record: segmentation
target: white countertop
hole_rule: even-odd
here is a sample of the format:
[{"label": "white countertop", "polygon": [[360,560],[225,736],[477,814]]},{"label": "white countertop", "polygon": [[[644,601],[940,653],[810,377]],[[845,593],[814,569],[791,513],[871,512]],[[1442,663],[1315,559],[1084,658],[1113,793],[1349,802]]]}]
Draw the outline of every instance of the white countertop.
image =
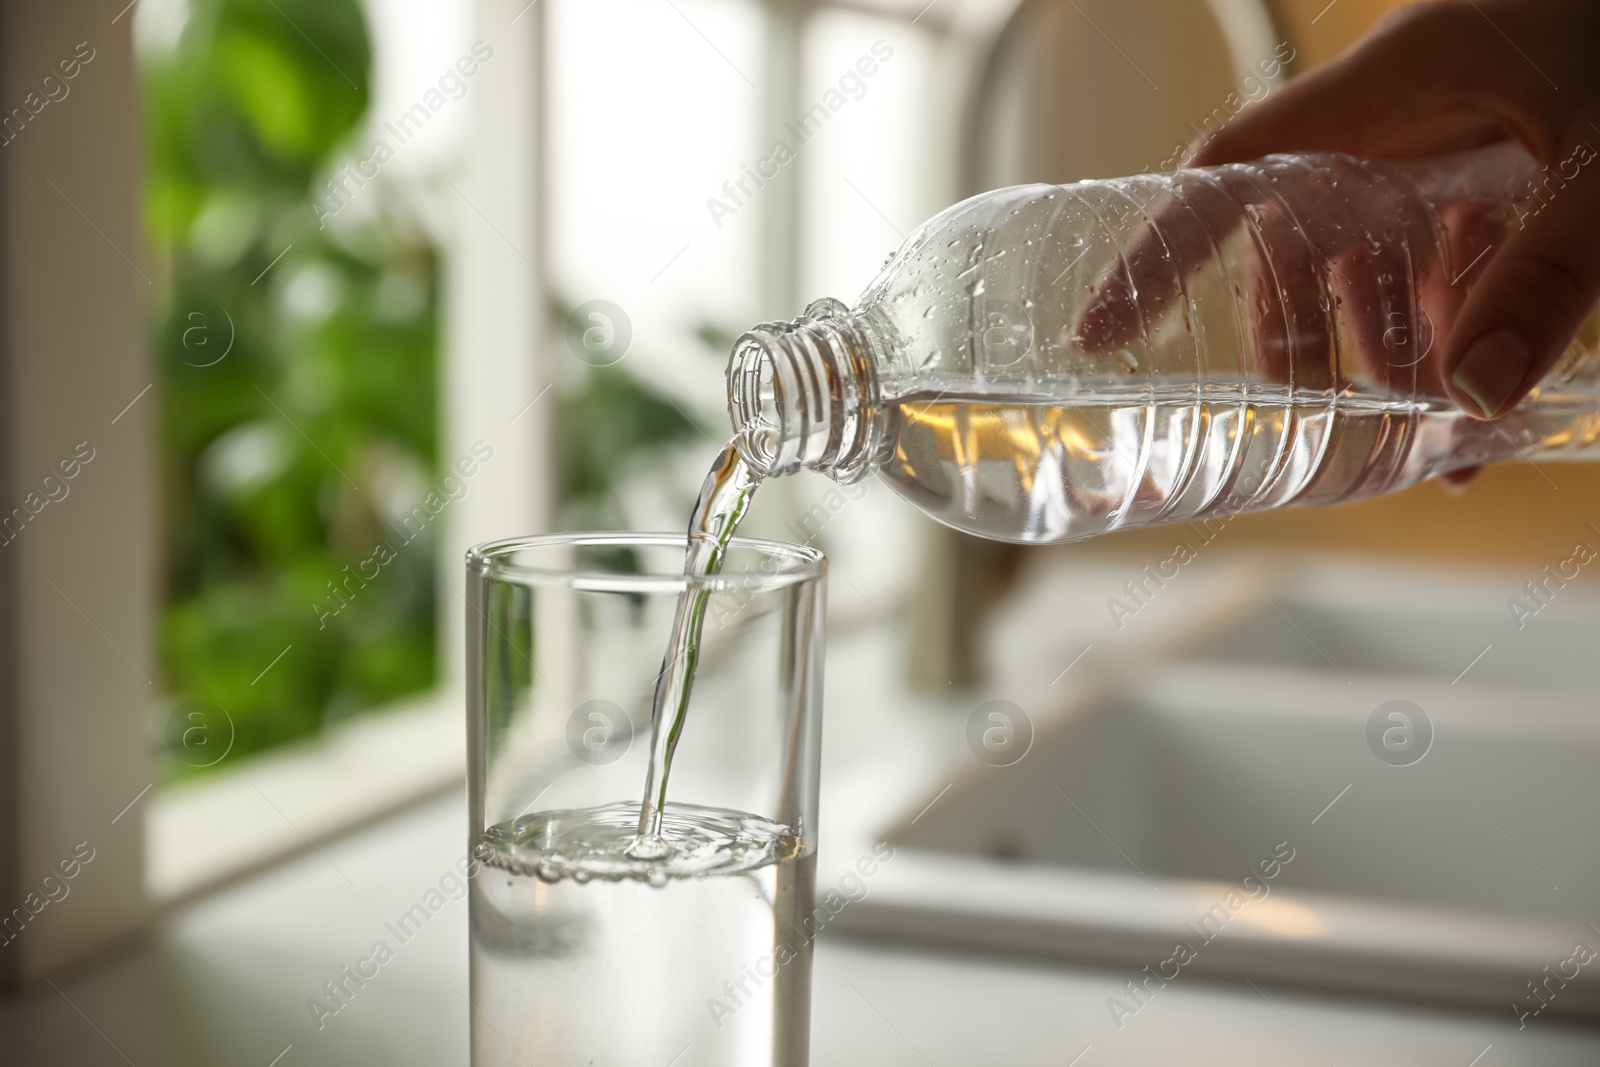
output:
[{"label": "white countertop", "polygon": [[[235,1065],[295,1067],[381,1064],[396,1067],[448,1067],[467,1064],[467,910],[464,900],[448,904],[348,1006],[319,1032],[304,1002],[343,965],[363,954],[387,920],[416,900],[461,853],[465,805],[451,800],[420,809],[185,910],[170,921],[152,943],[103,971],[0,1007],[0,1031],[7,1065],[114,1065],[173,1067]],[[1104,1003],[1122,977],[1112,972],[823,938],[818,942],[813,1017],[814,1064],[919,1067],[1002,1063],[1015,1067],[1176,1064],[1304,1067],[1590,1067],[1600,1060],[1600,1031],[1538,1020],[1519,1034],[1509,1014],[1485,1016],[1195,981],[1172,984],[1118,1031]]]},{"label": "white countertop", "polygon": [[[467,1062],[467,907],[464,899],[449,903],[320,1031],[305,1002],[344,965],[365,955],[389,921],[415,903],[464,852],[465,803],[454,797],[404,814],[176,912],[144,945],[102,969],[0,1004],[0,1059],[9,1067],[135,1064],[139,1067],[465,1066]],[[1520,1033],[1511,1012],[1485,1014],[1188,978],[1171,983],[1119,1029],[1106,1006],[1128,975],[1119,971],[845,939],[824,933],[817,946],[813,1019],[813,1064],[892,1067],[1175,1065],[1246,1067],[1591,1067],[1600,1061],[1600,1029],[1536,1018]],[[966,715],[976,703],[1001,695],[1049,721],[1051,703],[1088,684],[1105,639],[1057,622],[1040,641],[1007,640],[998,677],[1037,676],[1004,692],[922,697],[895,690],[894,671],[910,652],[885,630],[831,643],[819,885],[832,884],[887,813],[937,791],[937,777],[963,752]],[[1216,589],[1197,579],[1161,607],[1178,618],[1183,596],[1215,599]],[[1051,679],[1091,640],[1098,652],[1054,685]]]}]

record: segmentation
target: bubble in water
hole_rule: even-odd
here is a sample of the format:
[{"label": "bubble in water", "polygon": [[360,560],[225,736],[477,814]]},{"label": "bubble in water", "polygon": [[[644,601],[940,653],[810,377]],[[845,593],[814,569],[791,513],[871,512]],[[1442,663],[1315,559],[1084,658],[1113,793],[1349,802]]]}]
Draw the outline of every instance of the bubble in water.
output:
[{"label": "bubble in water", "polygon": [[639,805],[620,802],[587,809],[546,811],[489,828],[473,851],[487,865],[521,874],[531,874],[550,884],[568,878],[580,884],[595,880],[614,882],[633,880],[661,886],[671,879],[755,869],[791,858],[800,852],[800,838],[789,828],[757,815],[669,802],[664,810],[660,838],[643,840],[637,834]]},{"label": "bubble in water", "polygon": [[635,859],[660,859],[670,854],[671,848],[665,841],[642,839],[631,842],[626,849],[626,854]]}]

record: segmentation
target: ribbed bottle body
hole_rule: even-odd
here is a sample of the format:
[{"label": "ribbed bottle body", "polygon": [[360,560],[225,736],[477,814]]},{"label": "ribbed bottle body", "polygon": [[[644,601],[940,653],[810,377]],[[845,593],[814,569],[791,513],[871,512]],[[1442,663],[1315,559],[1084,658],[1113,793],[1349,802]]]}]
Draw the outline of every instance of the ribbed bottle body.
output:
[{"label": "ribbed bottle body", "polygon": [[1559,365],[1519,409],[1493,425],[1464,416],[1443,392],[1438,361],[1443,341],[1484,262],[1524,214],[1531,165],[1518,149],[1496,149],[1421,165],[1386,164],[1333,155],[1274,156],[1256,163],[1065,186],[1028,185],[995,191],[957,205],[926,223],[885,268],[849,315],[875,353],[877,472],[912,503],[942,522],[987,538],[1029,542],[1074,540],[1132,526],[1210,519],[1291,504],[1327,504],[1389,492],[1448,470],[1522,456],[1588,457],[1600,452],[1600,334],[1593,315]]}]

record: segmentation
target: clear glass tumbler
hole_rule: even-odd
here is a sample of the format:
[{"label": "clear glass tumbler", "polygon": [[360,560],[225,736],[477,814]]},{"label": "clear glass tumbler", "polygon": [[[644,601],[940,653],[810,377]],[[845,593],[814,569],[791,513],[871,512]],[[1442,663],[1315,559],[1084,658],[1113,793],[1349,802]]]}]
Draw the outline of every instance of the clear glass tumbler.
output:
[{"label": "clear glass tumbler", "polygon": [[[812,549],[744,538],[732,540],[721,575],[691,583],[682,573],[687,539],[670,534],[557,534],[487,543],[468,553],[467,619],[470,847],[478,862],[470,896],[473,1067],[655,1064],[659,1067],[788,1067],[807,1064],[826,561]],[[646,786],[651,700],[679,597],[696,587],[708,592],[693,698],[672,759],[662,831],[671,851],[632,849]]]}]

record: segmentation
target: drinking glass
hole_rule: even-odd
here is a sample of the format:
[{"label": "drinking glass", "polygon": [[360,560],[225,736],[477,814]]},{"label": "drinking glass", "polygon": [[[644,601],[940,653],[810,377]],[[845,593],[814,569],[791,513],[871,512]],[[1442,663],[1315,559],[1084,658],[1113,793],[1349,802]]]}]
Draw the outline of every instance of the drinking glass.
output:
[{"label": "drinking glass", "polygon": [[[747,538],[733,538],[720,575],[692,580],[683,575],[686,537],[660,534],[574,533],[491,542],[468,553],[467,627],[469,758],[472,1063],[477,1067],[611,1065],[670,1067],[802,1067],[807,1064],[826,560],[813,549]],[[674,849],[665,860],[634,848],[651,748],[650,704],[680,597],[706,594],[695,684],[667,777],[663,833]]]}]

